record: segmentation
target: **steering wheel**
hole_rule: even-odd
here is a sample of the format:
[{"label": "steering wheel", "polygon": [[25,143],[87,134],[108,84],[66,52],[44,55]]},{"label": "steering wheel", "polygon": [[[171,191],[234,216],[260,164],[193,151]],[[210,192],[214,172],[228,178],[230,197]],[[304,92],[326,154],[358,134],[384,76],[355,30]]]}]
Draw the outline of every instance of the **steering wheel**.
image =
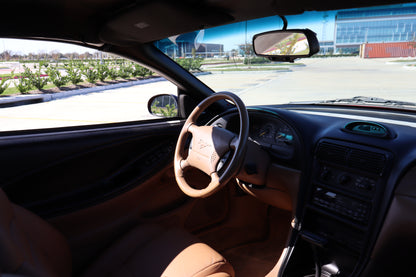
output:
[{"label": "steering wheel", "polygon": [[[186,121],[180,133],[175,151],[174,166],[175,178],[181,190],[187,195],[191,197],[201,198],[209,196],[218,190],[237,174],[239,170],[245,155],[249,129],[249,121],[247,109],[241,99],[233,93],[227,92],[220,92],[210,96],[196,106]],[[224,99],[228,100],[234,103],[238,109],[240,129],[238,136],[232,132],[222,128],[213,126],[197,126],[196,123],[198,118],[202,113],[206,109],[215,102]],[[190,186],[185,179],[184,172],[188,167],[193,167],[199,169],[210,177],[210,182],[204,189],[196,189]],[[225,164],[221,174],[219,174],[219,164],[222,158],[232,150],[232,155],[228,163]],[[190,133],[192,136],[192,142],[188,150],[186,148],[186,143]]]}]

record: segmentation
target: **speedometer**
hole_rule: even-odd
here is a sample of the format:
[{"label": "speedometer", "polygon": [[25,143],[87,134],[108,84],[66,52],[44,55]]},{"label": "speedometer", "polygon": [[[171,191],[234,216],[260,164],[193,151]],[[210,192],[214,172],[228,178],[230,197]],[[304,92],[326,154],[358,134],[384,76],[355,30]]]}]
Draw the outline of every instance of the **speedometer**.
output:
[{"label": "speedometer", "polygon": [[275,136],[276,132],[276,128],[271,124],[269,123],[264,125],[255,131],[254,139],[259,141],[260,142],[267,143],[271,144],[274,143]]}]

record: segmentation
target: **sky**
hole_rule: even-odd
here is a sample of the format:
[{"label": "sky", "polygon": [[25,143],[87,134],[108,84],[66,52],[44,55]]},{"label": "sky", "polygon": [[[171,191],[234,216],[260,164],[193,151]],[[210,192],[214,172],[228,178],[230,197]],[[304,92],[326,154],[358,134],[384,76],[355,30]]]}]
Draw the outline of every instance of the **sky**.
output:
[{"label": "sky", "polygon": [[73,52],[84,53],[87,51],[92,53],[97,51],[94,49],[88,48],[70,44],[65,43],[53,42],[40,41],[32,40],[8,39],[0,39],[0,53],[6,50],[10,50],[16,54],[26,54],[33,53],[35,54],[47,52],[48,53],[57,50],[61,53],[71,53]]}]

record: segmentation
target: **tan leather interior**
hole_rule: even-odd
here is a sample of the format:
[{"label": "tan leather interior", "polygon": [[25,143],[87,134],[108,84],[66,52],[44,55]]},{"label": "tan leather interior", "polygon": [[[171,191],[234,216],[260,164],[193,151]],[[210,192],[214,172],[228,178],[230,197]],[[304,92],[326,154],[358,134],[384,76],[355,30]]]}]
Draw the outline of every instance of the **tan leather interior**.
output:
[{"label": "tan leather interior", "polygon": [[[187,201],[185,196],[175,183],[172,164],[166,168],[131,190],[105,202],[94,206],[48,220],[54,226],[68,239],[71,249],[74,273],[80,273],[101,253],[114,241],[136,226],[148,222],[143,222],[146,218],[155,217],[167,213],[162,225],[168,227],[172,226],[181,227],[180,223],[184,221],[183,217],[187,214],[192,207],[193,203]],[[183,203],[180,213],[177,210],[175,215],[168,213],[176,203]]]},{"label": "tan leather interior", "polygon": [[[131,190],[101,204],[66,215],[49,220],[57,228],[68,238],[73,256],[73,268],[76,273],[81,273],[93,262],[97,255],[109,247],[109,243],[122,236],[135,225],[153,223],[169,228],[184,229],[195,235],[201,240],[220,252],[234,267],[238,276],[252,277],[254,272],[263,272],[263,277],[274,267],[285,245],[290,225],[291,213],[273,208],[240,190],[234,181],[229,183],[221,190],[207,198],[192,199],[185,196],[175,182],[172,166],[168,166],[153,177]],[[209,184],[209,177],[200,171],[186,172],[190,183]],[[240,247],[245,247],[250,254],[240,251]],[[253,243],[258,246],[258,251],[252,248]],[[277,224],[273,228],[269,224]]]},{"label": "tan leather interior", "polygon": [[[190,232],[198,237],[195,242],[203,241],[221,253],[234,267],[238,266],[237,276],[264,276],[274,267],[285,244],[291,219],[290,213],[273,208],[251,196],[241,192],[234,181],[229,183],[221,190],[207,198],[192,199],[185,196],[175,182],[172,164],[135,188],[101,204],[48,220],[65,238],[64,243],[69,245],[68,255],[72,255],[72,276],[78,276],[92,271],[99,261],[106,258],[110,250],[121,246],[116,245],[132,241],[130,236],[137,236],[132,240],[143,247],[158,248],[154,243],[166,236],[173,236],[175,241],[180,239],[185,244]],[[187,172],[190,183],[209,183],[209,177],[199,171]],[[130,254],[137,257],[142,254],[140,246],[135,247],[128,243],[132,248]],[[177,267],[181,258],[175,259],[173,253],[171,267]],[[226,271],[213,276],[230,276]],[[185,251],[177,257],[186,257],[189,251]],[[221,271],[229,265],[219,263]],[[172,234],[164,233],[164,230],[175,230]],[[159,253],[166,251],[166,245],[163,245]],[[6,273],[1,266],[0,272]],[[151,227],[158,231],[151,232]],[[253,275],[253,271],[261,274]],[[154,260],[162,262],[159,258]],[[114,263],[120,262],[114,259]]]},{"label": "tan leather interior", "polygon": [[86,277],[91,276],[164,276],[168,277],[173,276],[209,276],[212,274],[220,272],[226,274],[225,276],[234,276],[234,271],[230,264],[219,254],[209,246],[200,242],[193,236],[179,229],[165,229],[155,225],[145,225],[136,228],[116,242],[100,256],[82,276]]},{"label": "tan leather interior", "polygon": [[[81,276],[209,276],[220,273],[216,276],[234,276],[233,268],[221,255],[207,245],[202,243],[192,235],[181,229],[168,229],[154,225],[142,225],[137,227],[111,245]],[[36,276],[71,276],[71,257],[69,247],[65,238],[55,229],[42,219],[24,209],[10,203],[3,191],[0,190],[0,245],[1,255],[0,272]]]},{"label": "tan leather interior", "polygon": [[[124,235],[136,225],[150,223],[160,225],[166,228],[175,228],[184,229],[189,232],[194,233],[209,227],[217,225],[228,218],[230,199],[230,186],[205,199],[191,199],[185,196],[175,182],[172,164],[135,188],[103,203],[69,214],[60,216],[49,220],[68,240],[71,248],[74,273],[81,273],[93,262],[97,255],[109,247],[111,242]],[[206,182],[206,175],[198,171],[194,176],[189,176],[192,182]],[[244,196],[257,204],[257,202],[249,196]]]},{"label": "tan leather interior", "polygon": [[193,147],[188,152],[188,156],[186,160],[190,166],[196,167],[204,172],[209,176],[216,171],[218,162],[221,158],[230,148],[230,144],[235,135],[231,132],[221,128],[215,128],[211,126],[201,126],[191,125],[188,129],[192,134],[194,142]]},{"label": "tan leather interior", "polygon": [[281,209],[294,212],[297,204],[297,195],[299,187],[301,174],[300,171],[274,164],[270,164],[265,178],[267,180],[263,186],[255,187],[251,187],[244,182],[240,182],[238,183],[241,188],[249,194],[268,204]]},{"label": "tan leather interior", "polygon": [[0,188],[0,273],[10,273],[33,276],[71,276],[71,257],[69,247],[64,237],[51,226],[35,215],[11,203]]}]

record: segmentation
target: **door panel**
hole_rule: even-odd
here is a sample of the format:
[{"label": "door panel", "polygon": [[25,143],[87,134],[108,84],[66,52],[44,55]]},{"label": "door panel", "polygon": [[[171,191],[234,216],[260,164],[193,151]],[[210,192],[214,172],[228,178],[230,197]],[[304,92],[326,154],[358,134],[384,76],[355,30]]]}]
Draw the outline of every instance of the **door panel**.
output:
[{"label": "door panel", "polygon": [[80,130],[66,130],[58,132],[51,132],[21,135],[0,136],[0,147],[1,155],[0,164],[2,171],[0,178],[1,185],[12,201],[44,217],[49,217],[67,213],[108,200],[136,186],[169,164],[172,160],[177,136],[182,125],[180,121],[166,123],[160,122],[144,123],[131,126],[106,127]]}]

